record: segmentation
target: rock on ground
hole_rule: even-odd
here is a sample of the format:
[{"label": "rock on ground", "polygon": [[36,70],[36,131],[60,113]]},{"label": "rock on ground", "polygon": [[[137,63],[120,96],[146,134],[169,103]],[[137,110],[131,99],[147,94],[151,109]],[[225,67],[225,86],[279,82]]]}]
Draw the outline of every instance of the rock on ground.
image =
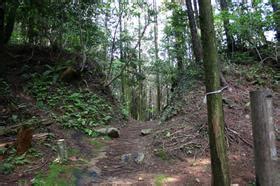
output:
[{"label": "rock on ground", "polygon": [[118,138],[120,136],[120,132],[119,129],[112,127],[108,127],[110,128],[102,128],[95,131],[103,135],[107,135],[112,138]]},{"label": "rock on ground", "polygon": [[152,133],[152,129],[150,128],[146,129],[142,129],[141,131],[141,135],[144,136],[148,135]]}]

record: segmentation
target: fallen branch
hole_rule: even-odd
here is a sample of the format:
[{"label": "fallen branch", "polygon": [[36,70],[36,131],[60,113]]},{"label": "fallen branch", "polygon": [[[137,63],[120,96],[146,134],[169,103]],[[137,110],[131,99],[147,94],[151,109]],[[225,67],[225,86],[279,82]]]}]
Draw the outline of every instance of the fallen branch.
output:
[{"label": "fallen branch", "polygon": [[243,142],[248,146],[251,148],[253,148],[253,145],[240,136],[240,134],[234,130],[229,128],[230,127],[226,127],[226,129],[230,132],[231,132],[236,136]]}]

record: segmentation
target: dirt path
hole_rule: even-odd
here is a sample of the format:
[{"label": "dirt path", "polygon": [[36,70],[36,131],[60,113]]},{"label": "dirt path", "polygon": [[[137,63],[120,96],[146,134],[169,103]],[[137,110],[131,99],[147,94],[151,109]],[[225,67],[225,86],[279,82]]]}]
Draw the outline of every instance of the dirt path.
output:
[{"label": "dirt path", "polygon": [[[77,185],[177,185],[208,185],[210,177],[209,171],[210,169],[210,164],[208,159],[199,159],[193,160],[193,158],[184,161],[176,160],[164,160],[154,155],[151,143],[153,140],[153,135],[141,136],[141,130],[143,129],[152,128],[155,133],[158,126],[156,121],[147,122],[145,123],[132,120],[128,122],[128,124],[120,130],[121,132],[120,138],[114,139],[108,142],[106,150],[93,159],[92,168],[93,172],[87,174],[96,175],[93,173],[98,172],[99,175],[94,179],[88,180],[88,182],[81,182]],[[143,162],[137,163],[132,160],[125,160],[124,156],[131,154],[133,157],[142,152],[145,156]]]}]

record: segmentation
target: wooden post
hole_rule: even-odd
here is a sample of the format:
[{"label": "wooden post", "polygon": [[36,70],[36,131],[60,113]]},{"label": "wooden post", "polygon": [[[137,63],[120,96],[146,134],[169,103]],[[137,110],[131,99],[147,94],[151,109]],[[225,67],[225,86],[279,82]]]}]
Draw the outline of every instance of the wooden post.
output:
[{"label": "wooden post", "polygon": [[272,113],[272,95],[271,91],[267,90],[260,90],[251,92],[250,93],[251,109],[252,123],[254,143],[255,161],[256,183],[257,186],[273,186],[280,185],[279,180],[279,172],[276,167],[277,165],[277,152],[275,142],[275,138],[273,122]]},{"label": "wooden post", "polygon": [[57,161],[61,163],[66,162],[68,159],[67,151],[65,141],[64,139],[60,139],[58,140],[57,141],[57,150],[58,156]]}]

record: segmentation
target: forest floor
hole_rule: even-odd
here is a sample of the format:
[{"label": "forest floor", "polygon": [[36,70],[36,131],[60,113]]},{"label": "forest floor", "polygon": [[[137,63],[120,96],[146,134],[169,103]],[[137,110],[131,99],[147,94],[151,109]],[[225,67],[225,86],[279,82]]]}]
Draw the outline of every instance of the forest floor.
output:
[{"label": "forest floor", "polygon": [[[130,119],[126,121],[112,122],[111,126],[119,128],[121,137],[112,139],[107,137],[92,138],[77,130],[66,129],[55,123],[35,131],[36,136],[47,133],[48,136],[41,138],[34,138],[32,144],[32,151],[28,155],[28,161],[24,162],[23,159],[16,159],[19,163],[13,172],[6,175],[0,173],[0,185],[111,185],[172,185],[176,186],[185,185],[211,185],[211,170],[207,130],[207,113],[206,106],[203,102],[205,90],[202,82],[198,81],[195,87],[184,96],[185,102],[182,110],[166,122],[152,121],[142,122]],[[249,92],[260,87],[257,83],[265,83],[262,85],[273,89],[274,122],[276,126],[277,149],[280,150],[280,92],[279,87],[273,87],[268,79],[244,76],[251,71],[251,66],[234,66],[225,74],[230,88],[223,93],[227,143],[229,154],[230,170],[233,184],[246,185],[254,185],[254,169],[252,133],[250,115]],[[8,61],[10,63],[3,72],[8,72],[6,78],[12,89],[11,95],[18,100],[18,105],[26,105],[23,109],[30,115],[43,119],[50,119],[49,114],[38,107],[34,98],[25,93],[21,79],[19,64]],[[57,156],[55,145],[57,139],[65,139],[68,151],[69,161],[63,164],[54,163]],[[23,112],[19,108],[11,110],[0,97],[0,119],[8,114],[12,115],[18,112]],[[0,136],[0,144],[15,141],[16,136]],[[141,135],[141,129],[152,129],[151,133],[147,135]],[[6,157],[0,155],[0,162]]]}]

